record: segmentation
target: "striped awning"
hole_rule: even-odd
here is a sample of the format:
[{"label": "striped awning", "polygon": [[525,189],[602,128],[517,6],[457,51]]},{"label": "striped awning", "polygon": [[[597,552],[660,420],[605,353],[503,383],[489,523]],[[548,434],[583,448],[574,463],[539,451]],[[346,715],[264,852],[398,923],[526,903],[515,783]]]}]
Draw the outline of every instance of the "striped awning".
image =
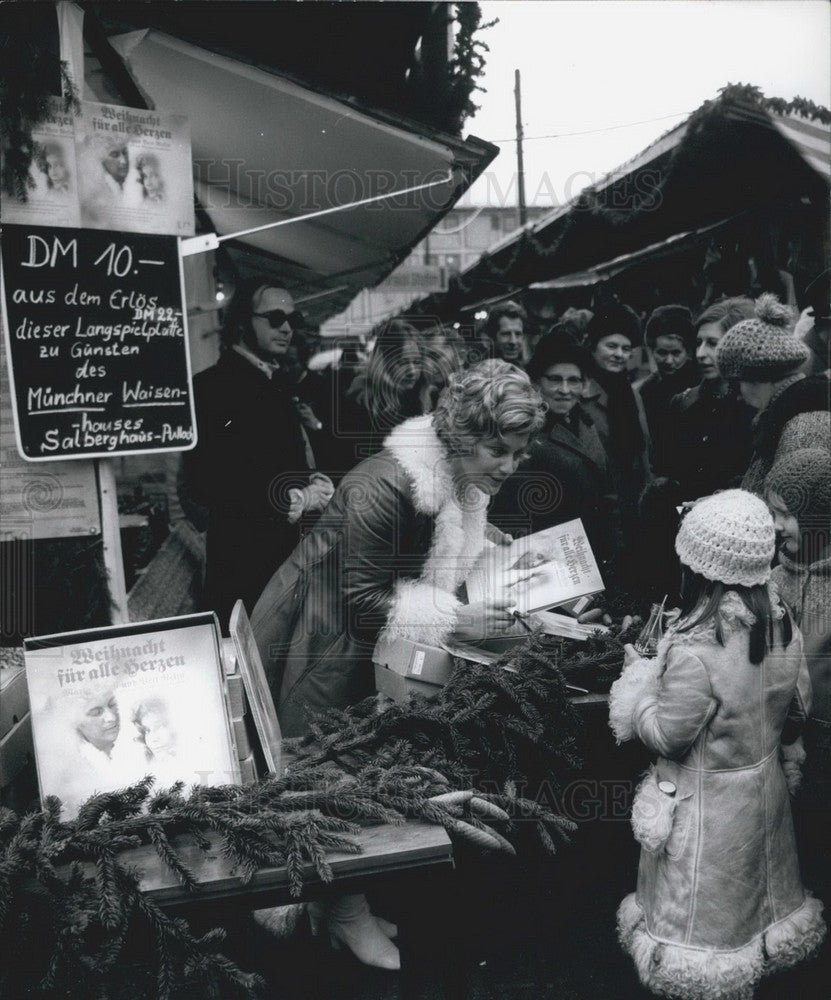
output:
[{"label": "striped awning", "polygon": [[828,182],[831,183],[831,125],[805,119],[795,115],[781,116],[771,114],[770,116],[776,128],[793,145],[797,148],[804,160]]}]

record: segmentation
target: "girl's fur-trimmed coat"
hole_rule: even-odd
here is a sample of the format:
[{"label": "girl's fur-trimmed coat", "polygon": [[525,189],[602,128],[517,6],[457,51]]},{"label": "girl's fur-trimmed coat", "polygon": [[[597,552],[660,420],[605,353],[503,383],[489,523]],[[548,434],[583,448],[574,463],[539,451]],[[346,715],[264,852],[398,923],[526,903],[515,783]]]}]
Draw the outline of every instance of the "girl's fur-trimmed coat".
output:
[{"label": "girl's fur-trimmed coat", "polygon": [[428,416],[409,419],[392,431],[380,453],[360,463],[342,481],[320,520],[269,582],[251,614],[253,628],[285,736],[299,736],[307,730],[308,712],[347,706],[375,691],[371,653],[382,628],[390,637],[400,636],[432,644],[442,643],[454,628],[459,603],[456,592],[483,548],[488,497],[477,490],[467,490],[463,509],[456,497],[449,462]]},{"label": "girl's fur-trimmed coat", "polygon": [[[750,614],[735,593],[727,593],[720,608],[725,645],[716,642],[714,621],[681,634],[669,629],[655,660],[638,660],[628,666],[610,692],[610,722],[619,742],[637,737],[659,757],[637,792],[633,806],[633,827],[642,847],[636,892],[624,898],[618,912],[619,937],[634,961],[643,984],[660,995],[687,1000],[749,1000],[762,975],[788,967],[815,952],[825,934],[821,903],[803,889],[800,879],[780,737],[786,724],[801,723],[809,709],[810,685],[798,630],[787,648],[777,645],[758,666],[748,660]],[[674,797],[657,786],[660,779],[676,786]],[[795,748],[786,748],[786,756],[795,757]]]}]

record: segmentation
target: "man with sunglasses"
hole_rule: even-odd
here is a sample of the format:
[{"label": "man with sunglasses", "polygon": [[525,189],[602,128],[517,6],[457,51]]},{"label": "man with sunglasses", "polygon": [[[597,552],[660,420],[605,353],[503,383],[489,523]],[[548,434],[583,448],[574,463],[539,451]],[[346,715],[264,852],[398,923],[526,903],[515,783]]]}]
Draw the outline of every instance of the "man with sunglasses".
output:
[{"label": "man with sunglasses", "polygon": [[314,462],[286,373],[286,356],[294,331],[304,323],[288,291],[278,285],[245,283],[236,291],[221,335],[225,349],[215,365],[193,378],[198,436],[196,448],[184,453],[178,490],[183,509],[197,528],[206,531],[207,554],[203,607],[216,612],[225,632],[234,602],[240,597],[250,612],[264,586],[299,541],[301,515],[323,509],[335,489],[328,478],[312,471]]}]

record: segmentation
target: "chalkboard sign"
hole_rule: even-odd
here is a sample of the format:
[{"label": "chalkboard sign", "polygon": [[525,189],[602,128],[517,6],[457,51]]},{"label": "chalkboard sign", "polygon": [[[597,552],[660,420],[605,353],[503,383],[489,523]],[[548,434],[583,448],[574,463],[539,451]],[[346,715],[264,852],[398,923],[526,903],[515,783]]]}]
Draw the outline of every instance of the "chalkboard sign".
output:
[{"label": "chalkboard sign", "polygon": [[196,441],[178,240],[172,236],[4,224],[2,230],[2,277],[4,322],[8,344],[18,450],[29,461],[98,457],[189,449]]}]

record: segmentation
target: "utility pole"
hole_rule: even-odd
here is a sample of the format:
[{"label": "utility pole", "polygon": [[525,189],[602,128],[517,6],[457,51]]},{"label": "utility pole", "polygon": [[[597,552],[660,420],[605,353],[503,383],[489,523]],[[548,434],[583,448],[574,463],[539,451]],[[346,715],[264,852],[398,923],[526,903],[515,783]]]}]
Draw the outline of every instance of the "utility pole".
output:
[{"label": "utility pole", "polygon": [[515,69],[515,84],[516,132],[518,191],[519,219],[520,226],[525,226],[527,219],[525,196],[523,154],[523,132],[521,108],[521,88],[520,69]]}]

